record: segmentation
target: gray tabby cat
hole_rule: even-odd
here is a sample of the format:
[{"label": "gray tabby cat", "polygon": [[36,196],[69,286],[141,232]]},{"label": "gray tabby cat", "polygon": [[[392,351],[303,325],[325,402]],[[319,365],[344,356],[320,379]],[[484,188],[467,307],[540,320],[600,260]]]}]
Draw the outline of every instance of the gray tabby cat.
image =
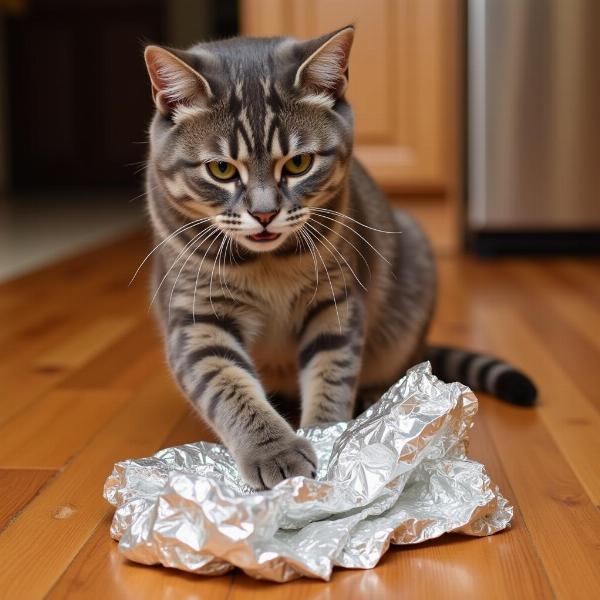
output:
[{"label": "gray tabby cat", "polygon": [[147,47],[145,55],[157,111],[151,125],[147,183],[148,204],[157,244],[154,279],[159,318],[166,341],[168,361],[184,394],[233,454],[246,480],[256,488],[268,488],[293,475],[315,476],[316,458],[310,443],[299,437],[270,401],[271,394],[300,399],[302,426],[347,419],[374,400],[412,364],[429,357],[441,377],[461,380],[519,403],[533,403],[535,390],[527,378],[502,362],[486,356],[449,349],[427,350],[425,339],[435,300],[435,270],[430,245],[417,225],[405,212],[394,213],[376,185],[352,155],[354,116],[344,94],[348,84],[348,59],[355,29],[346,27],[317,39],[302,42],[287,38],[250,39],[242,38],[199,44],[186,51]]}]

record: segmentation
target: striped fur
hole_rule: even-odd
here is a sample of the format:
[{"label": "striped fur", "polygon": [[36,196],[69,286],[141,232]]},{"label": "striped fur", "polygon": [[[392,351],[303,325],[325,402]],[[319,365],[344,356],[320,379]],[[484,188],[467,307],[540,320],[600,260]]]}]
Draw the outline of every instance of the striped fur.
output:
[{"label": "striped fur", "polygon": [[433,371],[443,380],[464,382],[474,389],[485,391],[513,404],[524,406],[530,406],[535,403],[537,392],[536,388],[528,377],[504,361],[488,355],[445,347],[430,347],[427,351],[427,358],[431,362]]},{"label": "striped fur", "polygon": [[[148,207],[155,234],[153,296],[166,344],[168,361],[182,391],[230,449],[248,482],[257,488],[271,487],[290,475],[313,476],[317,460],[310,444],[297,436],[269,399],[275,394],[299,400],[302,426],[345,419],[376,398],[413,363],[425,357],[425,338],[435,298],[435,273],[430,245],[416,223],[405,213],[394,214],[380,191],[352,155],[352,112],[344,96],[353,28],[346,28],[307,43],[283,38],[229,40],[202,44],[183,52],[152,47],[145,52],[157,110],[151,126],[151,146],[147,172]],[[235,166],[235,177],[224,182],[212,176],[207,163],[220,161]],[[298,154],[310,154],[310,167],[302,175],[291,175],[285,164]],[[506,375],[490,376],[484,383],[497,388]],[[268,235],[268,241],[256,241],[258,233]]]}]

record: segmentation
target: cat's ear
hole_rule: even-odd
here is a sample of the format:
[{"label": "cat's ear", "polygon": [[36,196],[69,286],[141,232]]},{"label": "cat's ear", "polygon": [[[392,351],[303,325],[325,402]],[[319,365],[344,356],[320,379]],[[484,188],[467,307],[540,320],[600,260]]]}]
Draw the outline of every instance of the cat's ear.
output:
[{"label": "cat's ear", "polygon": [[338,98],[344,94],[348,83],[348,65],[350,52],[354,36],[354,27],[350,25],[304,44],[310,53],[297,70],[294,83],[297,88],[318,94],[324,94]]},{"label": "cat's ear", "polygon": [[152,96],[156,106],[161,114],[168,116],[181,106],[204,105],[212,94],[209,84],[205,78],[183,60],[168,50],[157,46],[149,46],[145,48],[144,56],[152,87]]}]

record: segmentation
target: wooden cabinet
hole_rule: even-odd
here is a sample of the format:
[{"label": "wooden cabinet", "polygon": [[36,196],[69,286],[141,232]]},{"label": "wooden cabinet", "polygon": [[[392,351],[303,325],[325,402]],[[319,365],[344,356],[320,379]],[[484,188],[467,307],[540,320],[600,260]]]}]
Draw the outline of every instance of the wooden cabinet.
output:
[{"label": "wooden cabinet", "polygon": [[460,27],[459,20],[460,0],[240,0],[242,34],[256,36],[289,35],[300,38],[314,37],[349,23],[356,24],[356,35],[351,57],[349,97],[355,110],[356,153],[380,184],[400,202],[404,200],[436,219],[435,229],[446,229],[438,234],[446,246],[456,244],[458,228],[456,205],[459,146],[458,139],[458,111]]}]

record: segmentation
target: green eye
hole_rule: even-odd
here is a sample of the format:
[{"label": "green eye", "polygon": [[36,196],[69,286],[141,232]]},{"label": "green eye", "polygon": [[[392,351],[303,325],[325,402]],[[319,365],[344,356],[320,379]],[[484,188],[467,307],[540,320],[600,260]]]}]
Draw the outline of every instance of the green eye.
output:
[{"label": "green eye", "polygon": [[312,164],[313,159],[313,155],[309,154],[300,154],[291,158],[285,163],[284,167],[284,171],[288,174],[293,176],[297,176],[303,174],[309,169]]},{"label": "green eye", "polygon": [[227,181],[232,179],[237,176],[238,172],[235,166],[225,161],[212,161],[207,163],[207,167],[210,174],[217,179],[223,181]]}]

